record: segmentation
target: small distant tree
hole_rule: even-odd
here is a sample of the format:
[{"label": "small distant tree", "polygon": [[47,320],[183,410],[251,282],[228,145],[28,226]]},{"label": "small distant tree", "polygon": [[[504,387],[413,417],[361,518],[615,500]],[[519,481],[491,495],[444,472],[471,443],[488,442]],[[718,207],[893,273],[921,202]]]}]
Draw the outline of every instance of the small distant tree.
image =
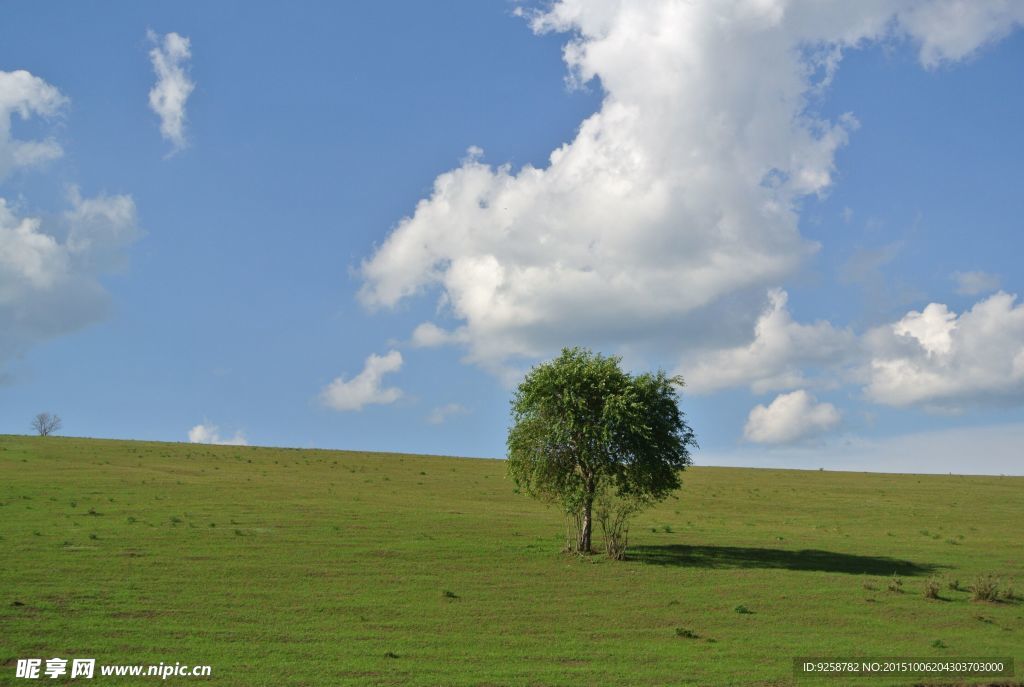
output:
[{"label": "small distant tree", "polygon": [[562,506],[570,526],[569,550],[590,554],[595,505],[605,534],[607,552],[615,558],[623,558],[628,518],[644,506],[663,499],[680,487],[679,472],[691,463],[689,449],[696,446],[695,437],[678,406],[677,388],[683,386],[682,377],[670,377],[661,371],[633,376],[620,369],[620,358],[603,356],[581,348],[564,349],[555,360],[535,366],[516,390],[512,403],[513,424],[508,435],[508,470],[517,487],[538,498]]},{"label": "small distant tree", "polygon": [[32,428],[37,432],[39,436],[48,436],[59,430],[62,426],[62,422],[60,417],[54,414],[44,412],[36,415],[32,422]]}]

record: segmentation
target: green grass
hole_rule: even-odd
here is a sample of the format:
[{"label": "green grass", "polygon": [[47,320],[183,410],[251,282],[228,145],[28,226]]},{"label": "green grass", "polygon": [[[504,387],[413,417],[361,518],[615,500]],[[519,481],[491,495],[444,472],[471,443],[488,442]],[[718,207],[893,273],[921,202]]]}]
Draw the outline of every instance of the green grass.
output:
[{"label": "green grass", "polygon": [[[15,658],[94,657],[100,663],[187,663],[213,666],[212,682],[223,685],[793,685],[793,656],[1013,657],[1024,672],[1024,602],[972,602],[969,588],[980,575],[993,574],[1024,588],[1024,478],[929,476],[712,468],[689,469],[680,495],[634,520],[629,561],[562,556],[564,525],[558,513],[513,492],[500,461],[402,455],[0,436],[0,684],[30,684],[13,678]],[[930,575],[944,580],[938,600],[923,598]],[[900,593],[887,590],[894,575],[903,581]],[[901,684],[868,678],[856,684]],[[945,581],[955,577],[962,589],[949,589]]]}]

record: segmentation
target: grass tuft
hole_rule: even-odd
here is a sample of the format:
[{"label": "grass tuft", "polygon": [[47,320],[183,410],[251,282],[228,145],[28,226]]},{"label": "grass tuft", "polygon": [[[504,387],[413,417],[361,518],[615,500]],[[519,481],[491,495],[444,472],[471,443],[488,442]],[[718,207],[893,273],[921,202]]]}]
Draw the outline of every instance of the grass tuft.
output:
[{"label": "grass tuft", "polygon": [[994,602],[999,600],[999,580],[993,574],[986,574],[977,577],[972,588],[972,601],[981,601]]}]

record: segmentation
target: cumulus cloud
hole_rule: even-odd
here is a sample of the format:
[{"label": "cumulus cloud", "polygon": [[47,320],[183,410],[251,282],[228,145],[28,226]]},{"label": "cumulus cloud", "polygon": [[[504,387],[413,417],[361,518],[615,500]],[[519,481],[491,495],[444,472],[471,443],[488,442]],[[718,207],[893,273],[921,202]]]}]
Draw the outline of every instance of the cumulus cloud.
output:
[{"label": "cumulus cloud", "polygon": [[969,310],[957,315],[944,304],[931,303],[921,311],[911,311],[897,322],[871,330],[864,338],[872,356],[866,393],[869,399],[886,405],[899,406],[922,404],[954,409],[981,402],[1024,402],[1024,304],[1016,304],[1016,296],[1001,291],[977,303]]},{"label": "cumulus cloud", "polygon": [[57,115],[68,101],[54,86],[24,70],[19,70],[11,72],[0,71],[0,181],[19,168],[35,166],[60,157],[63,151],[60,145],[52,138],[40,140],[21,140],[12,137],[12,120],[16,114],[21,120],[27,120],[34,116],[51,117]]},{"label": "cumulus cloud", "polygon": [[[800,200],[827,192],[835,174],[835,154],[858,124],[851,114],[831,120],[816,114],[807,103],[832,78],[845,50],[865,42],[906,36],[920,45],[920,59],[927,67],[958,59],[1009,31],[1016,19],[1006,2],[965,3],[876,0],[869,2],[782,1],[680,2],[672,0],[560,0],[528,15],[535,31],[571,32],[563,56],[576,83],[597,79],[606,94],[599,111],[583,121],[575,138],[552,152],[545,167],[489,166],[474,147],[458,168],[438,176],[431,191],[362,265],[361,301],[370,308],[388,307],[421,294],[437,294],[450,327],[419,328],[419,345],[455,343],[468,348],[468,360],[500,371],[509,359],[539,357],[569,342],[625,345],[672,340],[687,330],[688,318],[733,296],[777,285],[816,247],[797,232]],[[963,12],[972,22],[944,24],[950,12]]]},{"label": "cumulus cloud", "polygon": [[186,112],[186,103],[195,86],[188,73],[188,63],[191,57],[190,39],[173,32],[165,34],[162,38],[152,31],[148,31],[147,36],[154,45],[149,54],[157,81],[149,93],[149,106],[159,116],[161,136],[172,143],[175,152],[187,146],[185,130]]},{"label": "cumulus cloud", "polygon": [[810,367],[824,368],[834,375],[834,368],[851,359],[857,348],[856,338],[851,331],[836,328],[823,320],[810,325],[794,322],[787,308],[788,293],[778,288],[769,292],[769,303],[755,324],[753,341],[746,345],[696,354],[692,362],[682,364],[676,371],[686,379],[689,391],[696,393],[705,393],[731,387],[747,385],[756,393],[802,386],[809,382],[804,373]]},{"label": "cumulus cloud", "polygon": [[[77,330],[103,317],[109,301],[100,278],[124,265],[126,247],[139,236],[134,200],[129,195],[102,195],[85,198],[76,186],[69,189],[67,210],[35,217],[7,199],[0,196],[0,368],[36,343]],[[0,181],[18,169],[35,166],[62,156],[62,149],[51,137],[38,140],[21,140],[12,136],[12,119],[49,118],[59,114],[68,101],[56,87],[26,71],[0,72]]]},{"label": "cumulus cloud", "polygon": [[245,446],[249,443],[241,431],[236,431],[233,437],[229,438],[221,438],[218,426],[208,423],[201,423],[191,428],[188,433],[188,442],[195,443],[224,445]]},{"label": "cumulus cloud", "polygon": [[831,403],[818,403],[814,397],[804,390],[800,389],[790,393],[778,395],[768,406],[757,405],[751,411],[744,429],[744,436],[748,441],[765,444],[788,444],[833,429],[839,425],[841,418],[839,411]]},{"label": "cumulus cloud", "polygon": [[390,404],[402,397],[403,392],[395,387],[382,387],[382,379],[384,375],[398,371],[404,363],[400,352],[393,350],[382,356],[372,354],[366,359],[363,370],[356,376],[348,380],[343,377],[335,378],[321,393],[321,401],[330,408],[341,411],[361,410],[367,404]]},{"label": "cumulus cloud", "polygon": [[956,293],[963,295],[977,295],[983,293],[992,292],[1000,289],[1000,280],[998,276],[981,271],[968,271],[966,272],[954,272],[952,277],[956,283]]},{"label": "cumulus cloud", "polygon": [[84,198],[75,187],[69,195],[70,208],[56,220],[45,222],[39,217],[23,216],[4,199],[0,197],[0,366],[35,343],[77,330],[102,318],[107,309],[108,297],[101,284],[101,277],[119,266],[124,258],[124,250],[139,234],[134,202],[130,196],[120,195]]},{"label": "cumulus cloud", "polygon": [[469,411],[463,405],[456,403],[451,403],[435,407],[427,417],[427,422],[434,425],[440,425],[447,421],[450,417],[467,414]]},{"label": "cumulus cloud", "polygon": [[959,315],[943,303],[930,303],[920,311],[909,311],[900,320],[870,329],[860,336],[822,321],[811,324],[795,323],[787,310],[785,291],[773,290],[768,305],[756,323],[753,341],[746,345],[698,353],[675,370],[687,379],[689,389],[696,394],[747,385],[756,393],[815,385],[826,386],[852,382],[863,384],[866,399],[889,406],[920,405],[934,409],[957,410],[981,404],[1016,404],[1024,402],[1024,304],[1018,304],[1015,296],[999,291]]}]

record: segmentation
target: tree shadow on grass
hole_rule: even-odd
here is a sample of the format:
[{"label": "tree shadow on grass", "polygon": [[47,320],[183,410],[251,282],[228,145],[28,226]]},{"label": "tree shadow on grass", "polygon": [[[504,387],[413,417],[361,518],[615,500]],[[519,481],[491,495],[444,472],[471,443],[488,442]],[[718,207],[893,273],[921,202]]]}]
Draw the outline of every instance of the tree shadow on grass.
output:
[{"label": "tree shadow on grass", "polygon": [[758,568],[834,572],[853,574],[916,576],[934,573],[940,566],[919,563],[886,557],[856,555],[811,549],[794,550],[716,546],[660,545],[630,546],[628,559],[656,565],[670,565],[686,567],[727,569],[732,568]]}]

